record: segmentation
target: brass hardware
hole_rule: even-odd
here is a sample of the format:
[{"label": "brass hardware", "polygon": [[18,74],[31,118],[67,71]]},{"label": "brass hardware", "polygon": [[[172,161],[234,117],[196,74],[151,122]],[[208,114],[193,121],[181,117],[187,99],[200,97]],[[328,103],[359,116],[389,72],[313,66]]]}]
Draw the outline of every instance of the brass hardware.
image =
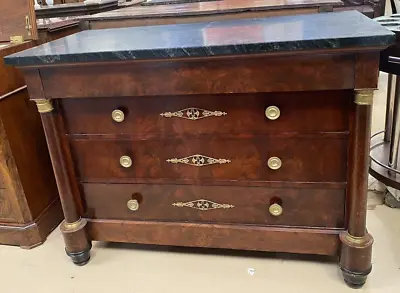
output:
[{"label": "brass hardware", "polygon": [[365,237],[357,237],[352,235],[347,232],[345,235],[346,240],[350,242],[350,243],[357,244],[362,244],[368,241],[369,240]]},{"label": "brass hardware", "polygon": [[280,158],[276,157],[272,157],[268,159],[268,167],[273,170],[277,170],[281,168],[282,164],[282,162]]},{"label": "brass hardware", "polygon": [[275,120],[279,118],[280,116],[280,109],[278,107],[274,106],[270,106],[266,108],[265,112],[265,116],[270,120]]},{"label": "brass hardware", "polygon": [[137,200],[131,199],[133,200],[129,200],[127,203],[127,206],[129,210],[133,211],[137,211],[139,208],[139,202]]},{"label": "brass hardware", "polygon": [[128,168],[132,166],[132,159],[128,156],[122,156],[120,159],[120,165],[125,168]]},{"label": "brass hardware", "polygon": [[196,200],[188,202],[177,202],[172,204],[173,206],[180,207],[187,207],[197,209],[203,211],[211,210],[216,209],[225,209],[234,208],[234,206],[229,204],[222,204],[216,203],[208,200],[202,199],[198,199],[200,200]]},{"label": "brass hardware", "polygon": [[198,167],[215,164],[226,164],[231,162],[230,160],[226,159],[217,159],[198,154],[183,158],[174,158],[165,160],[169,163],[176,164],[182,163],[180,164],[185,164],[194,166]]},{"label": "brass hardware", "polygon": [[32,31],[32,26],[30,22],[30,19],[28,15],[26,15],[25,18],[25,23],[26,23],[25,27],[27,31],[28,36],[31,36],[32,34],[31,29]]},{"label": "brass hardware", "polygon": [[192,107],[184,109],[174,112],[165,112],[160,114],[162,117],[169,118],[175,117],[180,118],[191,120],[197,120],[208,117],[215,116],[213,117],[218,117],[227,115],[227,113],[226,112],[218,111],[211,111],[198,108],[195,108]]},{"label": "brass hardware", "polygon": [[46,113],[50,112],[54,109],[52,103],[50,99],[37,99],[39,100],[35,100],[38,110],[39,113]]},{"label": "brass hardware", "polygon": [[269,208],[269,211],[271,215],[276,216],[280,216],[282,214],[283,210],[282,206],[276,203],[272,204]]},{"label": "brass hardware", "polygon": [[113,111],[112,112],[112,118],[114,121],[119,123],[124,121],[124,112],[118,109],[117,109]]},{"label": "brass hardware", "polygon": [[11,43],[20,44],[18,43],[23,43],[24,41],[24,37],[21,35],[18,35],[14,36],[10,36],[10,39]]},{"label": "brass hardware", "polygon": [[83,219],[79,218],[80,219],[72,223],[68,223],[64,221],[63,224],[64,229],[67,230],[75,230],[81,225],[82,221],[82,220]]},{"label": "brass hardware", "polygon": [[372,105],[373,101],[373,97],[374,91],[373,89],[361,89],[359,90],[355,90],[355,103],[359,105]]}]

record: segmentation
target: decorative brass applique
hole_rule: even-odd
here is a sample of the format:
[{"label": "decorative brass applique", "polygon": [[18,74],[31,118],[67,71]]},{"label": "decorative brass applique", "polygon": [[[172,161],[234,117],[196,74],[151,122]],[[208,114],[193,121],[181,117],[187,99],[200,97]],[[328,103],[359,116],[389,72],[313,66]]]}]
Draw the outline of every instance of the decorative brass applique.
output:
[{"label": "decorative brass applique", "polygon": [[230,160],[226,159],[217,159],[198,154],[183,158],[174,158],[165,160],[169,163],[176,164],[182,163],[180,164],[185,164],[199,167],[208,165],[217,164],[226,164],[231,162]]},{"label": "decorative brass applique", "polygon": [[227,113],[226,112],[218,111],[211,111],[203,109],[191,107],[185,109],[174,112],[166,112],[159,114],[162,116],[166,118],[170,118],[174,117],[186,119],[191,120],[197,120],[213,116],[214,117],[218,117],[227,115]]},{"label": "decorative brass applique", "polygon": [[198,200],[196,200],[188,202],[177,202],[172,204],[173,206],[180,207],[187,207],[197,209],[203,211],[211,210],[216,209],[225,209],[234,208],[234,206],[229,204],[221,204],[213,202],[208,200],[202,199]]},{"label": "decorative brass applique", "polygon": [[54,109],[52,103],[50,99],[37,99],[39,100],[35,100],[38,110],[39,113],[46,113],[50,112]]},{"label": "decorative brass applique", "polygon": [[355,103],[359,105],[372,105],[373,101],[374,90],[372,89],[364,89],[360,90],[355,90]]}]

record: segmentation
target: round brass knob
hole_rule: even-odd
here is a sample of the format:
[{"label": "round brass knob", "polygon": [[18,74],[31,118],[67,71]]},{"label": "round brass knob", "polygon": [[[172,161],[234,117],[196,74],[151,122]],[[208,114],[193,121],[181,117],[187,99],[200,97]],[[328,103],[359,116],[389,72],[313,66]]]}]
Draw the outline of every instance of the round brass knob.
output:
[{"label": "round brass knob", "polygon": [[128,156],[122,156],[120,159],[120,165],[125,168],[128,168],[132,166],[132,159]]},{"label": "round brass knob", "polygon": [[112,118],[114,121],[119,123],[124,121],[124,112],[118,109],[117,109],[113,111],[112,112]]},{"label": "round brass knob", "polygon": [[268,167],[273,170],[277,170],[282,167],[282,162],[280,158],[276,157],[272,157],[268,159]]},{"label": "round brass knob", "polygon": [[270,120],[274,120],[278,119],[280,115],[280,111],[278,107],[274,106],[270,106],[266,108],[265,112],[265,116]]},{"label": "round brass knob", "polygon": [[276,216],[278,216],[282,214],[283,210],[282,206],[276,203],[272,204],[269,208],[269,211],[271,215]]},{"label": "round brass knob", "polygon": [[133,200],[129,200],[127,203],[127,206],[129,210],[133,211],[137,211],[139,208],[139,202],[137,200],[131,199]]}]

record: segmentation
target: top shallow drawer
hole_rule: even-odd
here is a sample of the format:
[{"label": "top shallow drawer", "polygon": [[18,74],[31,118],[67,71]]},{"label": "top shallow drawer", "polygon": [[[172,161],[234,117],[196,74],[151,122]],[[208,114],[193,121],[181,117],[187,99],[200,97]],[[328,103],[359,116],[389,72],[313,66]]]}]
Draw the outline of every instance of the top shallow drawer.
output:
[{"label": "top shallow drawer", "polygon": [[214,95],[143,97],[74,99],[64,99],[59,101],[63,111],[67,133],[74,134],[179,134],[258,134],[292,132],[344,132],[348,130],[348,118],[351,105],[351,91],[325,91],[321,92],[279,93],[234,95]]}]

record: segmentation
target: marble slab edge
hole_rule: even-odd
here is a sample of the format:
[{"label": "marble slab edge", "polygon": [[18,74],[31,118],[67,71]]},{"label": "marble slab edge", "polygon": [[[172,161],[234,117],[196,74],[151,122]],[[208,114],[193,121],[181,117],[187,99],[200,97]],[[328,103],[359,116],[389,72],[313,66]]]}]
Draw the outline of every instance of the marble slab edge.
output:
[{"label": "marble slab edge", "polygon": [[20,57],[5,57],[4,60],[6,64],[18,66],[35,66],[65,63],[96,62],[106,62],[128,60],[165,59],[192,57],[224,56],[241,55],[245,55],[282,52],[292,52],[308,50],[342,49],[356,47],[378,47],[387,46],[393,43],[395,39],[394,33],[389,35],[362,37],[354,38],[354,37],[335,39],[307,40],[269,43],[214,46],[193,47],[185,48],[149,49],[137,50],[117,51],[77,53],[78,54],[47,55]]}]

